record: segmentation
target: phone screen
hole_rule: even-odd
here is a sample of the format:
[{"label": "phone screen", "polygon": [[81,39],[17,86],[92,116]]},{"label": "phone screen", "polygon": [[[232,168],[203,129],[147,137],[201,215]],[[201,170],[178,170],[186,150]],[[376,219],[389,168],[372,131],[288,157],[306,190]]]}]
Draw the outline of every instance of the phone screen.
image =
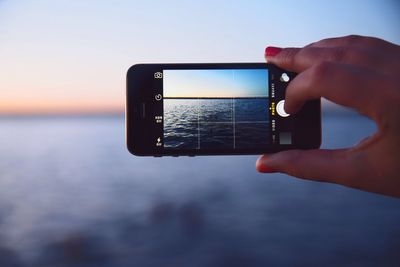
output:
[{"label": "phone screen", "polygon": [[138,64],[129,69],[127,83],[127,135],[128,147],[134,155],[210,155],[255,154],[295,148],[311,148],[318,147],[320,143],[320,101],[316,100],[305,104],[301,112],[290,115],[283,110],[286,88],[295,74],[264,63],[209,63],[205,64]]},{"label": "phone screen", "polygon": [[269,76],[268,69],[213,69],[179,70],[163,70],[163,148],[172,150],[177,149],[249,149],[257,147],[266,147],[271,144],[271,124],[269,90]]}]

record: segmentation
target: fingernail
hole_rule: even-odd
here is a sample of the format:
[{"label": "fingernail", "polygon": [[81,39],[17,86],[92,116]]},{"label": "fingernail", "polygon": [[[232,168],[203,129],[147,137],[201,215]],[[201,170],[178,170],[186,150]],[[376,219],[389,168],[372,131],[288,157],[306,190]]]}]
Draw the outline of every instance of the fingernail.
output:
[{"label": "fingernail", "polygon": [[268,57],[273,57],[277,55],[278,53],[282,51],[282,48],[270,46],[268,46],[265,50],[265,56]]},{"label": "fingernail", "polygon": [[259,172],[266,173],[271,173],[278,172],[275,169],[267,165],[265,161],[268,161],[268,157],[271,157],[268,155],[263,155],[258,159],[256,163],[256,167]]},{"label": "fingernail", "polygon": [[277,171],[270,167],[265,165],[259,165],[257,169],[259,172],[266,173],[273,173],[277,172]]}]

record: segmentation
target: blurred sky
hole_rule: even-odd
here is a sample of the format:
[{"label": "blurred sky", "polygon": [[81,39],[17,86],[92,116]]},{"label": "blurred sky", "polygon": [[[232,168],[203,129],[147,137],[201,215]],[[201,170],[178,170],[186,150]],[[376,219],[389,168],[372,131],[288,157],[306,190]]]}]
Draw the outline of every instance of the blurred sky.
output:
[{"label": "blurred sky", "polygon": [[28,1],[0,0],[0,113],[109,112],[124,111],[125,72],[131,64],[150,62],[262,62],[265,45],[288,46],[300,46],[327,37],[355,34],[376,36],[400,44],[400,5],[398,1],[362,1],[358,0],[328,1],[253,1],[249,0],[231,1],[204,0],[200,1],[90,1],[44,0]]},{"label": "blurred sky", "polygon": [[164,97],[268,97],[268,70],[264,69],[252,69],[248,70],[244,69],[228,69],[224,70],[163,70],[163,93]]}]

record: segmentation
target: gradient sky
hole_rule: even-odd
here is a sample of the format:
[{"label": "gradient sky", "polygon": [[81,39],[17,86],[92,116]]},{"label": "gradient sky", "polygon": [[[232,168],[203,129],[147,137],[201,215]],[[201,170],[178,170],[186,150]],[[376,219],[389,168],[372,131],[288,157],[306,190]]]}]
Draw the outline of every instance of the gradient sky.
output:
[{"label": "gradient sky", "polygon": [[175,0],[131,1],[45,0],[29,1],[0,0],[0,113],[106,112],[113,111],[123,111],[126,70],[133,64],[151,62],[262,62],[265,45],[286,46],[302,46],[322,38],[352,34],[370,35],[380,37],[400,44],[400,4],[396,1],[349,0],[327,1],[314,0],[306,1],[226,0],[181,1]]},{"label": "gradient sky", "polygon": [[227,69],[223,70],[164,70],[163,89],[164,97],[264,97],[268,96],[268,71],[265,69]]}]

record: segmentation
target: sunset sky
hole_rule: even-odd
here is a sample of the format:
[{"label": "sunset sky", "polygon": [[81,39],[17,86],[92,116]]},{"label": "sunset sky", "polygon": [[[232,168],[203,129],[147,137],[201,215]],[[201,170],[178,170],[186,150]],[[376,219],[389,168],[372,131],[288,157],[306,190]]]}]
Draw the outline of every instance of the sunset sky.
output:
[{"label": "sunset sky", "polygon": [[49,0],[27,1],[0,0],[0,114],[43,113],[122,112],[124,108],[126,70],[133,64],[151,62],[262,62],[265,45],[286,46],[300,46],[323,38],[350,34],[373,35],[400,44],[400,6],[398,1],[318,1],[253,1],[249,0],[231,1],[121,1],[53,1]]}]

